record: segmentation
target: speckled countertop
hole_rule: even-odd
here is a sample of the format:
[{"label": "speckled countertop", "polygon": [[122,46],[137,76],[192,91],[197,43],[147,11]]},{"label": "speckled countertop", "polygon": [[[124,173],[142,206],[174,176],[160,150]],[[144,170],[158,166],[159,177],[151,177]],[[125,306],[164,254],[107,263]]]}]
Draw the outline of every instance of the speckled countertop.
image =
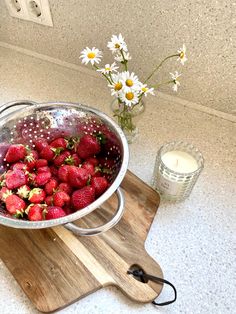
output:
[{"label": "speckled countertop", "polygon": [[[191,142],[202,151],[205,158],[205,168],[188,200],[180,203],[161,202],[159,209],[152,226],[146,242],[146,250],[162,267],[165,277],[176,285],[178,292],[178,299],[176,303],[165,308],[156,308],[148,304],[144,305],[136,304],[125,297],[114,287],[102,289],[59,312],[62,313],[169,313],[233,313],[235,309],[235,264],[236,196],[235,190],[236,168],[235,162],[236,156],[236,125],[232,122],[187,107],[161,97],[148,98],[146,104],[146,110],[138,124],[140,130],[140,134],[136,142],[130,145],[130,158],[129,169],[150,185],[157,150],[164,142],[180,139]],[[0,103],[20,99],[29,99],[37,101],[53,101],[60,100],[85,103],[111,114],[109,106],[111,101],[105,82],[79,72],[14,52],[0,47]],[[37,312],[33,307],[3,263],[0,262],[0,310],[2,314],[32,314]],[[166,288],[160,297],[160,301],[171,296]]]}]

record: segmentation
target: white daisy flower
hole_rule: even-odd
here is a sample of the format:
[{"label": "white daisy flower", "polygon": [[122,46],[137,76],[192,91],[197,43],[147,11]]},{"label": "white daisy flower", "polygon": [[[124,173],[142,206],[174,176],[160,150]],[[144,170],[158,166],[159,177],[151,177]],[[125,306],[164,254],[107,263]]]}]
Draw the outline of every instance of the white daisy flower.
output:
[{"label": "white daisy flower", "polygon": [[[119,62],[125,61],[124,60],[125,59],[127,61],[131,60],[132,58],[129,53],[130,52],[127,52],[123,51],[123,57],[121,53],[119,53],[116,55],[115,55],[114,59]],[[124,55],[124,59],[123,58]]]},{"label": "white daisy flower", "polygon": [[108,74],[112,72],[117,72],[117,69],[120,67],[116,66],[116,63],[115,62],[113,63],[110,65],[111,64],[106,64],[104,68],[98,69],[97,70],[97,71],[102,73],[104,74]]},{"label": "white daisy flower", "polygon": [[184,64],[187,60],[186,53],[186,47],[184,43],[182,48],[181,48],[177,51],[179,54],[179,56],[177,60],[177,61],[181,60],[180,61],[183,66]]},{"label": "white daisy flower", "polygon": [[154,88],[149,88],[148,89],[147,84],[142,84],[141,87],[141,91],[144,95],[146,98],[147,94],[155,95],[154,92]]},{"label": "white daisy flower", "polygon": [[121,91],[119,92],[119,96],[120,100],[126,104],[127,106],[131,106],[137,104],[139,101],[139,97],[138,99],[139,93],[137,91],[131,90],[129,91]]},{"label": "white daisy flower", "polygon": [[129,91],[129,89],[136,90],[140,90],[141,84],[141,83],[138,79],[138,77],[132,71],[131,75],[129,71],[125,71],[121,73],[121,79],[123,82],[124,90]]},{"label": "white daisy flower", "polygon": [[87,65],[90,62],[93,66],[94,64],[95,63],[99,63],[101,61],[102,53],[100,50],[94,47],[91,49],[87,47],[82,51],[81,50],[81,54],[80,58],[82,58],[82,60],[81,62]]},{"label": "white daisy flower", "polygon": [[113,34],[110,42],[108,42],[107,46],[112,52],[113,53],[121,50],[121,49],[126,52],[128,51],[127,46],[124,40],[124,39],[120,33],[118,36],[114,35]]},{"label": "white daisy flower", "polygon": [[117,96],[119,92],[120,91],[121,91],[124,86],[124,84],[121,77],[121,73],[117,73],[119,74],[111,74],[112,82],[112,84],[110,84],[107,86],[111,88],[111,95],[115,95]]},{"label": "white daisy flower", "polygon": [[177,92],[178,88],[179,85],[180,87],[180,83],[179,80],[178,80],[181,75],[182,74],[179,74],[176,70],[174,74],[172,73],[170,73],[172,79],[174,84],[173,87],[172,87],[175,92]]}]

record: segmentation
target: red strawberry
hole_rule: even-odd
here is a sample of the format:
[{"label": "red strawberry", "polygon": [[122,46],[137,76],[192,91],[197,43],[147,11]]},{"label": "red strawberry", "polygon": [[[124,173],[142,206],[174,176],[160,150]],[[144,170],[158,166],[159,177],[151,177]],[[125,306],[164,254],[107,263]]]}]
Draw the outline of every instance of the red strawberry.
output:
[{"label": "red strawberry", "polygon": [[91,186],[93,186],[95,190],[95,193],[96,197],[97,197],[104,193],[108,187],[108,182],[106,178],[104,177],[93,177],[91,180]]},{"label": "red strawberry", "polygon": [[23,213],[25,208],[26,208],[26,204],[21,198],[16,195],[12,194],[7,197],[5,201],[6,203],[6,208],[9,213],[13,215],[14,214],[21,214]]},{"label": "red strawberry", "polygon": [[55,191],[58,185],[58,181],[56,179],[52,178],[53,179],[50,179],[48,183],[47,182],[44,188],[44,192],[45,191],[47,195],[52,195]]},{"label": "red strawberry", "polygon": [[34,141],[34,143],[35,147],[38,152],[39,152],[44,148],[48,146],[48,144],[46,140],[47,139],[41,138],[37,139]]},{"label": "red strawberry", "polygon": [[87,171],[89,175],[93,176],[95,174],[95,170],[94,166],[90,163],[89,162],[85,162],[82,164],[82,168],[86,170]]},{"label": "red strawberry", "polygon": [[68,157],[69,159],[70,153],[69,151],[65,151],[63,152],[58,156],[54,159],[54,164],[59,167],[60,166],[64,163],[65,163],[65,161]]},{"label": "red strawberry", "polygon": [[99,162],[97,158],[93,157],[89,157],[88,160],[87,158],[85,162],[87,162],[91,164],[95,167],[98,166]]},{"label": "red strawberry", "polygon": [[52,174],[51,176],[51,172],[45,172],[37,174],[35,178],[35,182],[37,186],[42,186],[46,184],[51,178]]},{"label": "red strawberry", "polygon": [[36,174],[34,173],[28,173],[27,176],[27,183],[30,185],[35,185],[36,184],[35,180],[36,178]]},{"label": "red strawberry", "polygon": [[24,172],[29,170],[29,169],[25,163],[21,162],[18,162],[16,163],[11,166],[12,171],[13,170],[20,170],[24,171]]},{"label": "red strawberry", "polygon": [[63,191],[59,191],[55,193],[53,198],[54,202],[54,205],[59,207],[63,207],[65,205],[69,205],[70,200],[70,196],[65,192]]},{"label": "red strawberry", "polygon": [[47,219],[45,220],[60,218],[66,216],[66,214],[64,210],[62,208],[54,206],[48,206],[47,208],[47,212],[45,218]]},{"label": "red strawberry", "polygon": [[6,174],[6,185],[8,189],[14,189],[26,184],[27,183],[27,179],[24,172],[21,170],[9,170]]},{"label": "red strawberry", "polygon": [[30,170],[34,169],[34,168],[36,164],[36,160],[38,159],[38,155],[37,151],[33,150],[27,155],[26,156],[24,160],[26,164],[28,169]]},{"label": "red strawberry", "polygon": [[72,208],[69,206],[64,206],[63,210],[65,211],[66,215],[69,215],[73,213],[74,212]]},{"label": "red strawberry", "polygon": [[78,155],[74,153],[75,154],[73,154],[65,159],[65,163],[69,165],[79,166],[81,162],[81,160],[78,156]]},{"label": "red strawberry", "polygon": [[91,186],[86,186],[76,191],[72,194],[72,204],[74,209],[77,210],[81,209],[87,206],[92,203],[95,199],[95,191],[93,187]]},{"label": "red strawberry", "polygon": [[86,185],[89,178],[89,174],[87,170],[85,169],[74,166],[68,166],[70,167],[69,170],[68,179],[69,183],[72,187],[81,188]]},{"label": "red strawberry", "polygon": [[65,165],[64,165],[60,167],[58,171],[58,178],[61,180],[59,181],[66,182],[68,181],[69,171],[69,170],[71,166]]},{"label": "red strawberry", "polygon": [[0,198],[4,203],[6,199],[6,198],[13,193],[12,192],[12,191],[6,188],[7,187],[2,187],[2,189],[0,191]]},{"label": "red strawberry", "polygon": [[5,156],[6,161],[10,163],[20,161],[18,160],[23,160],[27,153],[25,146],[21,145],[22,144],[18,144],[16,145],[11,145],[8,150]]},{"label": "red strawberry", "polygon": [[77,147],[77,152],[79,156],[80,157],[84,159],[85,159],[99,153],[101,149],[100,144],[97,138],[92,135],[88,134],[86,134],[81,138],[79,143]]},{"label": "red strawberry", "polygon": [[67,147],[67,143],[69,142],[65,139],[61,137],[62,138],[58,138],[54,140],[50,143],[50,146],[54,148],[61,148],[66,149]]},{"label": "red strawberry", "polygon": [[43,202],[46,196],[46,194],[44,190],[39,188],[35,188],[31,190],[29,194],[28,200],[32,203],[39,203]]},{"label": "red strawberry", "polygon": [[45,159],[39,159],[37,160],[36,161],[35,167],[38,168],[36,169],[43,167],[48,166],[48,161]]},{"label": "red strawberry", "polygon": [[53,148],[48,145],[44,147],[40,152],[40,156],[42,159],[46,159],[47,161],[51,161],[54,157],[55,155],[54,148]]},{"label": "red strawberry", "polygon": [[31,190],[29,186],[25,185],[21,186],[19,189],[18,187],[17,193],[20,198],[28,198],[29,194],[29,193]]},{"label": "red strawberry", "polygon": [[45,203],[49,206],[53,206],[54,204],[53,195],[50,195],[45,198]]},{"label": "red strawberry", "polygon": [[28,215],[28,219],[31,221],[39,221],[44,220],[45,212],[45,206],[38,204],[34,204],[36,205],[29,206]]},{"label": "red strawberry", "polygon": [[63,191],[67,193],[69,195],[71,195],[72,191],[73,191],[72,188],[68,183],[64,182],[62,183],[60,183],[58,187],[58,191]]},{"label": "red strawberry", "polygon": [[49,167],[47,166],[43,166],[45,167],[39,167],[37,170],[38,175],[39,173],[50,172],[51,172]]},{"label": "red strawberry", "polygon": [[53,165],[49,167],[52,174],[52,176],[57,177],[58,177],[58,168],[55,166]]}]

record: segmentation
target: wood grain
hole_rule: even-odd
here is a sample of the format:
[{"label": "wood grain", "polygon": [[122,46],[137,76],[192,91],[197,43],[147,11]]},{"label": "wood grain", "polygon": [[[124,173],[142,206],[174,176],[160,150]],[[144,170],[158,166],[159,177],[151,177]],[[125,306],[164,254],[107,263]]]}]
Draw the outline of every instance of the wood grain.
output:
[{"label": "wood grain", "polygon": [[[146,237],[158,207],[160,199],[158,194],[133,174],[128,171],[121,186],[125,194],[125,213],[118,225],[100,236],[90,237],[77,237],[61,225],[50,229],[36,230],[19,230],[2,226],[0,228],[0,256],[26,294],[35,305],[37,309],[43,312],[50,312],[60,309],[93,292],[108,285],[114,285],[120,288],[129,298],[139,302],[149,302],[156,298],[162,289],[162,285],[137,281],[133,276],[127,274],[127,270],[133,265],[139,265],[146,272],[162,277],[162,272],[159,266],[145,251],[144,244]],[[107,221],[114,211],[117,201],[113,195],[101,208],[76,222],[79,226],[88,227],[94,227]]]}]

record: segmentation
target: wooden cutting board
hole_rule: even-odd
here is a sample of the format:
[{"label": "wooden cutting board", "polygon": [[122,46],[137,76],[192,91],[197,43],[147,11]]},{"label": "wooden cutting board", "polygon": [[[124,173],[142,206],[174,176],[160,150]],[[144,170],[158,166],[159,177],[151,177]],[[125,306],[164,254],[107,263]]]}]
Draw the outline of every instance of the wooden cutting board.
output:
[{"label": "wooden cutting board", "polygon": [[[37,309],[43,312],[51,312],[62,308],[103,287],[110,285],[115,285],[130,298],[136,301],[145,303],[157,298],[163,286],[151,282],[143,283],[137,280],[131,275],[127,275],[127,270],[134,265],[139,265],[145,272],[162,277],[162,272],[159,265],[145,252],[144,243],[160,201],[158,193],[148,186],[132,173],[128,171],[121,185],[125,195],[125,213],[118,225],[102,235],[91,237],[78,237],[62,226],[39,230],[22,230],[0,226],[0,257],[31,301],[32,301]],[[92,227],[104,223],[112,214],[117,203],[116,197],[112,196],[101,208],[80,220],[77,224],[84,227]]]}]

